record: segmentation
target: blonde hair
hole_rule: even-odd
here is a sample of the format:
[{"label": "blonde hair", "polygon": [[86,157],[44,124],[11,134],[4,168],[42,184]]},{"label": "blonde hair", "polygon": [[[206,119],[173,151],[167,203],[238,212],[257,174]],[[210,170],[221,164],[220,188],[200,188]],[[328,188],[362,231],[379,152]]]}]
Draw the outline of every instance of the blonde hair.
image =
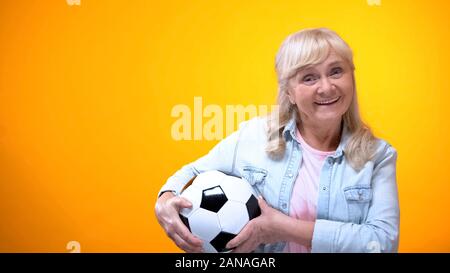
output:
[{"label": "blonde hair", "polygon": [[[289,84],[289,80],[296,75],[299,70],[306,66],[318,64],[325,60],[332,49],[349,63],[353,73],[354,69],[353,56],[352,51],[345,41],[334,32],[325,28],[316,28],[312,29],[305,29],[288,36],[282,44],[276,56],[276,69],[278,84],[278,111],[271,114],[268,120],[268,140],[266,151],[270,158],[274,159],[278,159],[284,156],[286,147],[286,143],[282,134],[288,122],[292,118],[299,122],[299,113],[296,105],[290,103],[288,95]],[[349,108],[343,116],[344,126],[346,126],[351,135],[344,149],[344,155],[354,169],[358,170],[362,168],[366,162],[373,158],[375,151],[375,138],[370,129],[361,119],[359,113],[354,76],[353,77],[354,92],[352,101]]]}]

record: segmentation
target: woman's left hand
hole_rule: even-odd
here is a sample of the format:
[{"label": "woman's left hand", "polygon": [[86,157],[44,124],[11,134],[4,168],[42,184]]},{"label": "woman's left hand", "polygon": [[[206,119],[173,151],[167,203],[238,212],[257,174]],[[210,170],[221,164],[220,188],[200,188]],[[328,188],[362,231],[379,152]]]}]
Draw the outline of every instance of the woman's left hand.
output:
[{"label": "woman's left hand", "polygon": [[258,203],[261,210],[261,215],[249,221],[246,225],[236,237],[228,243],[226,247],[230,249],[234,248],[232,252],[241,253],[245,253],[253,251],[261,244],[266,244],[280,241],[279,236],[278,238],[280,223],[285,215],[279,211],[270,207],[262,197],[258,197]]}]

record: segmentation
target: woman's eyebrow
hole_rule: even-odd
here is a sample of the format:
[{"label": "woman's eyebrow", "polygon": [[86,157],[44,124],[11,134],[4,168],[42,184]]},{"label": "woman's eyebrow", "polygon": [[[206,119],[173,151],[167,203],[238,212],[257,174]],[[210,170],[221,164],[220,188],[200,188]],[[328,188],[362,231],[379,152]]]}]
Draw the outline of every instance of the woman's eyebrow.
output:
[{"label": "woman's eyebrow", "polygon": [[304,66],[299,69],[298,68],[298,73],[307,73],[312,71],[310,70],[314,70],[316,65],[312,64],[310,64],[305,66]]},{"label": "woman's eyebrow", "polygon": [[[311,64],[304,66],[298,69],[296,74],[305,74],[311,72],[311,70],[314,70],[317,65],[318,64]],[[335,60],[333,61],[326,66],[329,67],[339,64],[340,66],[343,62],[340,60]]]},{"label": "woman's eyebrow", "polygon": [[334,61],[328,64],[328,67],[333,66],[337,64],[341,64],[343,62],[339,60],[335,60],[337,61]]}]

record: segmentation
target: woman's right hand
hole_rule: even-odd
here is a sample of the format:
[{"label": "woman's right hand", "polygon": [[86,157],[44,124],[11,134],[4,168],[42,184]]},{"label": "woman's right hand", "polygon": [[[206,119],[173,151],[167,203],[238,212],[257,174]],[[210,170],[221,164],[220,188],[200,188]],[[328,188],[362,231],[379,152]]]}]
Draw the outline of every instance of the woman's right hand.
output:
[{"label": "woman's right hand", "polygon": [[202,241],[191,233],[181,220],[179,216],[179,211],[183,208],[189,208],[193,206],[188,200],[182,197],[176,196],[171,192],[164,192],[159,198],[156,203],[155,212],[158,221],[165,231],[169,238],[173,240],[178,247],[187,252],[202,252]]}]

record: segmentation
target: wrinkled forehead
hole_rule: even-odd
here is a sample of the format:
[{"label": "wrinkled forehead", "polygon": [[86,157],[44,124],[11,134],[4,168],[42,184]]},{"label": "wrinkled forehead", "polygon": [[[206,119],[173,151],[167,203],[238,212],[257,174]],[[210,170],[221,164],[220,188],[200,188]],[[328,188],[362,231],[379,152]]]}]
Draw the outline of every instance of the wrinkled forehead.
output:
[{"label": "wrinkled forehead", "polygon": [[338,54],[336,49],[334,49],[328,41],[321,41],[314,40],[310,41],[305,41],[297,46],[300,46],[292,52],[296,52],[291,56],[289,63],[290,62],[289,76],[291,77],[296,75],[300,71],[308,67],[318,65],[324,62],[330,58],[338,58],[342,59],[342,57]]},{"label": "wrinkled forehead", "polygon": [[313,68],[317,66],[322,66],[322,65],[326,67],[331,66],[337,64],[345,64],[347,63],[346,59],[345,59],[334,50],[331,47],[329,51],[325,56],[312,61],[302,66],[299,66],[296,71],[299,72],[306,69]]}]

